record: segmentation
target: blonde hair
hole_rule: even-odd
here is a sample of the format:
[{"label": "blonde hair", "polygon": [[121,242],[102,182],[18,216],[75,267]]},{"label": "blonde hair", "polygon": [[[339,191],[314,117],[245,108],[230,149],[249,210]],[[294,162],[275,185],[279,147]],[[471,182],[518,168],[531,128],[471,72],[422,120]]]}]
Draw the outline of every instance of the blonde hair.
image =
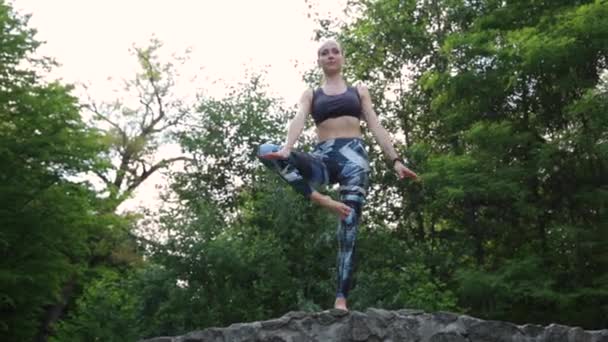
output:
[{"label": "blonde hair", "polygon": [[322,49],[324,46],[330,43],[333,43],[337,45],[342,55],[344,56],[344,52],[342,47],[340,43],[336,40],[332,38],[329,38],[325,40],[320,44],[318,49],[317,50],[317,57],[319,57]]}]

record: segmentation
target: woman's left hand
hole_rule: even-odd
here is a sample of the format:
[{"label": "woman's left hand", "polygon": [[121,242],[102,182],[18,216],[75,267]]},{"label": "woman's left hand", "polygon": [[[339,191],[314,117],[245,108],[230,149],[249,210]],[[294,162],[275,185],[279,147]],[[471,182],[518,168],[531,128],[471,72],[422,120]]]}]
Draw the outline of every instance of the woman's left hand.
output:
[{"label": "woman's left hand", "polygon": [[404,165],[401,161],[396,161],[394,165],[394,169],[399,177],[400,179],[409,178],[415,179],[419,176],[415,173]]},{"label": "woman's left hand", "polygon": [[281,160],[288,159],[290,154],[291,149],[286,147],[282,147],[279,151],[275,152],[268,153],[260,156],[262,158],[272,160]]}]

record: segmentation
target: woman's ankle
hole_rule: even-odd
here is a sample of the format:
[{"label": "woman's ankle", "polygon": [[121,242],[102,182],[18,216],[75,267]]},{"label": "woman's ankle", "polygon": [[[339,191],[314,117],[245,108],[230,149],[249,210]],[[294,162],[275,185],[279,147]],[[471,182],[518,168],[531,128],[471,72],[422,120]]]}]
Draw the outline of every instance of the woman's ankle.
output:
[{"label": "woman's ankle", "polygon": [[309,195],[310,200],[318,204],[322,205],[327,203],[328,197],[328,196],[322,194],[316,191],[314,191]]}]

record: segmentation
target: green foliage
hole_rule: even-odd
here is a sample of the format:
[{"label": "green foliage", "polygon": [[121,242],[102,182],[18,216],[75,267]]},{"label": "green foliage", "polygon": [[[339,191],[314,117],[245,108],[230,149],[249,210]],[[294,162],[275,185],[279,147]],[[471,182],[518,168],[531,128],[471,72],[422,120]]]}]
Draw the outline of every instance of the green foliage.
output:
[{"label": "green foliage", "polygon": [[103,170],[106,161],[99,156],[103,149],[98,131],[87,127],[81,120],[77,100],[71,93],[71,87],[56,82],[44,83],[33,70],[27,68],[47,66],[46,61],[37,61],[29,58],[39,44],[33,36],[34,31],[26,27],[27,20],[16,15],[4,2],[0,2],[0,92],[0,225],[0,334],[8,340],[32,340],[38,334],[45,309],[62,300],[63,294],[77,290],[70,280],[85,275],[89,258],[99,246],[95,243],[102,234],[116,234],[123,222],[112,215],[98,215],[104,204],[99,200],[88,182],[78,180],[83,173]]},{"label": "green foliage", "polygon": [[[583,285],[565,291],[556,286],[557,280],[553,273],[546,272],[546,266],[538,256],[528,255],[506,261],[499,269],[489,272],[472,269],[463,269],[458,272],[457,277],[459,284],[458,292],[463,300],[482,316],[524,324],[529,321],[550,322],[561,320],[567,322],[571,325],[595,325],[600,326],[607,312],[606,307],[595,305],[592,301],[606,296],[607,292],[604,279],[598,278],[593,286],[587,287]],[[579,308],[575,313],[569,310],[575,306]],[[535,308],[530,312],[530,307]]]},{"label": "green foliage", "polygon": [[432,311],[443,310],[456,310],[456,296],[441,279],[434,274],[433,268],[441,267],[436,263],[425,260],[426,252],[411,248],[403,241],[397,238],[395,233],[385,228],[374,230],[364,229],[358,237],[358,259],[360,264],[357,269],[355,287],[352,292],[353,304],[352,308],[356,310],[364,310],[369,307],[379,307],[389,309],[414,308]]},{"label": "green foliage", "polygon": [[[104,186],[103,192],[108,198],[108,212],[114,211],[147,179],[154,174],[168,168],[172,163],[187,159],[184,155],[156,160],[161,144],[175,143],[176,137],[183,128],[179,125],[192,110],[192,105],[177,95],[178,75],[177,69],[173,62],[166,62],[161,59],[162,43],[156,39],[152,39],[146,47],[134,47],[130,53],[138,60],[138,67],[134,78],[124,81],[121,95],[126,98],[119,97],[111,103],[99,102],[89,98],[85,106],[92,125],[99,128],[102,134],[102,141],[106,147],[103,155],[111,161],[104,170],[98,170],[95,174]],[[182,58],[174,58],[183,63]]]},{"label": "green foliage", "polygon": [[131,284],[132,280],[129,277],[111,270],[103,271],[99,278],[91,283],[77,301],[73,314],[76,318],[61,322],[57,328],[57,333],[50,341],[135,341],[139,336],[138,332],[133,328],[137,326],[138,317],[135,287]]},{"label": "green foliage", "polygon": [[524,314],[527,306],[532,303],[538,308],[534,314],[537,320],[552,314],[558,299],[556,294],[552,289],[554,282],[549,273],[543,272],[542,260],[535,256],[527,256],[521,259],[508,260],[500,269],[494,272],[489,272],[473,269],[463,269],[458,272],[457,277],[460,287],[458,291],[462,299],[468,303],[484,316],[492,315],[500,319],[512,318],[519,314]]},{"label": "green foliage", "polygon": [[[608,326],[608,228],[608,187],[606,174],[608,157],[608,4],[604,1],[568,1],[350,0],[351,20],[330,33],[328,21],[321,21],[322,35],[340,38],[348,57],[347,78],[368,83],[382,122],[393,135],[404,138],[397,150],[409,159],[422,182],[399,182],[381,159],[379,146],[369,138],[373,182],[359,232],[357,272],[349,305],[358,311],[370,307],[463,311],[482,318],[546,324],[555,322],[593,329]],[[221,99],[200,98],[195,113],[173,95],[174,69],[157,58],[160,41],[135,52],[142,68],[128,87],[140,91],[142,107],[117,104],[90,108],[108,127],[102,131],[85,126],[70,88],[58,83],[43,84],[25,62],[48,68],[52,62],[30,58],[38,44],[26,21],[0,0],[0,166],[0,333],[9,340],[31,340],[38,332],[43,311],[64,299],[66,289],[82,296],[66,303],[71,309],[56,329],[55,341],[107,340],[126,341],[279,316],[290,310],[321,310],[333,305],[337,218],[302,198],[254,158],[259,143],[284,141],[285,124],[295,112],[267,94],[262,75],[256,75]],[[153,172],[177,160],[186,160],[183,170],[170,173],[173,195],[148,228],[157,237],[136,251],[128,218],[112,214],[117,205]],[[176,138],[191,159],[173,158],[154,165],[138,164],[168,138]],[[103,201],[78,176],[88,171],[104,179],[111,199]],[[108,157],[121,157],[121,165],[111,166]]]},{"label": "green foliage", "polygon": [[183,188],[206,198],[211,198],[227,210],[234,210],[236,196],[240,190],[242,184],[251,184],[255,162],[255,154],[259,145],[269,141],[277,143],[283,140],[282,131],[290,112],[282,108],[278,100],[268,96],[265,91],[261,75],[252,77],[248,82],[232,89],[225,99],[202,98],[198,110],[191,119],[187,129],[180,136],[180,141],[185,152],[193,155],[194,160],[184,178],[175,174],[176,188]]},{"label": "green foliage", "polygon": [[288,275],[292,280],[292,286],[289,292],[293,295],[298,293],[298,306],[292,304],[287,308],[298,309],[311,309],[317,307],[326,307],[331,304],[332,296],[335,290],[335,264],[336,246],[335,233],[337,226],[337,221],[335,217],[308,202],[299,194],[294,191],[282,180],[263,169],[263,177],[258,178],[258,182],[246,199],[242,206],[245,210],[243,214],[243,223],[256,227],[275,236],[278,240],[279,246],[283,252],[287,261]]},{"label": "green foliage", "polygon": [[156,284],[141,284],[143,301],[146,308],[145,314],[146,320],[146,335],[171,334],[180,333],[206,326],[215,326],[244,321],[259,320],[279,314],[296,296],[289,292],[293,285],[293,281],[289,276],[288,263],[277,239],[273,234],[252,227],[216,229],[223,224],[220,218],[212,219],[213,214],[206,214],[209,219],[188,223],[181,221],[167,223],[166,228],[171,224],[171,233],[165,244],[152,255],[152,260],[170,272],[165,272],[168,277],[162,283],[169,289],[162,289]]},{"label": "green foliage", "polygon": [[[374,183],[383,185],[370,194],[369,216],[377,220],[389,218],[398,221],[396,236],[408,243],[409,249],[422,249],[430,258],[422,258],[422,265],[435,271],[431,274],[456,290],[458,305],[479,316],[541,323],[560,322],[598,328],[605,326],[606,297],[601,269],[606,269],[606,161],[607,104],[605,88],[600,76],[607,66],[608,46],[608,4],[604,1],[503,2],[499,1],[351,1],[359,15],[335,33],[349,54],[349,72],[380,90],[373,94],[380,115],[404,128],[408,155],[424,181],[420,184],[399,184],[376,165]],[[568,313],[581,309],[572,298],[585,303],[592,297],[596,303],[582,315],[574,317]],[[432,261],[439,255],[455,258],[453,268],[435,267]],[[447,254],[429,246],[446,246]],[[405,190],[405,197],[396,195]],[[411,81],[405,88],[404,79]]]}]

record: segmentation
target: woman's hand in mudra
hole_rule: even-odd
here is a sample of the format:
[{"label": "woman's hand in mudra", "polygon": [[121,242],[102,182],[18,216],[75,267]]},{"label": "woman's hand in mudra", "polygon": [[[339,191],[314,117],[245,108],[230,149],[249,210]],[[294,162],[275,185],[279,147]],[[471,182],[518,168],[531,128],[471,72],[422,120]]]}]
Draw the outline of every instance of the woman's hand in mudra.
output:
[{"label": "woman's hand in mudra", "polygon": [[401,161],[396,161],[394,165],[394,169],[401,180],[402,179],[408,178],[417,179],[418,175],[404,165]]}]

